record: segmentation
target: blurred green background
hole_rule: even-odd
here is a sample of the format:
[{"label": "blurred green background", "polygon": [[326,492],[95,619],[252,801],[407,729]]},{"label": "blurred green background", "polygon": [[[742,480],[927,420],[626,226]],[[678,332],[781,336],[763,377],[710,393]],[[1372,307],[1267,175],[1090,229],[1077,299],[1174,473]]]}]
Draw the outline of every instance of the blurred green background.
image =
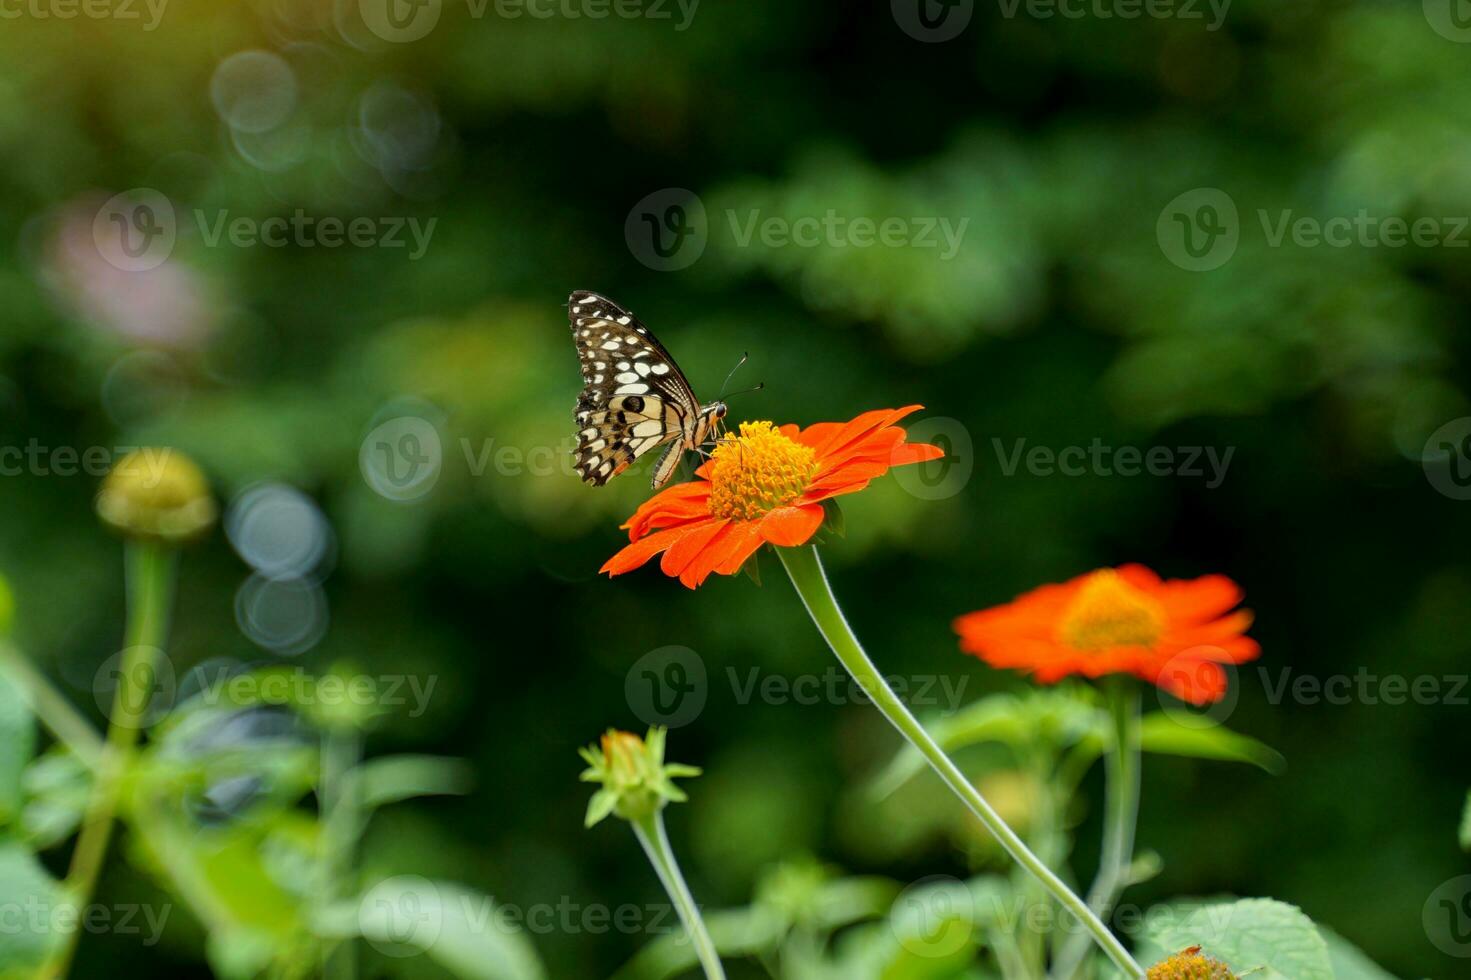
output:
[{"label": "blurred green background", "polygon": [[[624,539],[616,527],[648,493],[646,465],[599,491],[580,484],[565,462],[579,377],[562,304],[575,287],[609,294],[657,332],[706,399],[747,350],[734,417],[810,423],[918,401],[959,462],[953,469],[882,482],[844,503],[848,534],[825,549],[837,591],[881,667],[904,676],[964,679],[966,700],[1022,684],[956,652],[951,617],[1104,564],[1141,560],[1170,577],[1222,572],[1244,584],[1265,656],[1240,673],[1231,724],[1285,753],[1285,773],[1150,757],[1138,840],[1165,861],[1132,901],[1184,894],[1271,895],[1300,905],[1400,976],[1453,976],[1461,967],[1426,940],[1420,909],[1437,885],[1468,870],[1455,842],[1471,714],[1460,704],[1302,703],[1269,695],[1285,675],[1465,675],[1471,626],[1471,504],[1437,490],[1421,461],[1432,432],[1466,415],[1467,339],[1471,197],[1471,48],[1433,4],[1235,1],[1223,17],[1049,17],[1003,3],[926,4],[941,41],[902,3],[716,2],[601,18],[430,3],[433,30],[397,38],[353,2],[170,3],[157,19],[17,16],[0,29],[0,249],[0,446],[41,448],[0,483],[0,562],[17,595],[19,641],[93,715],[96,666],[120,643],[120,548],[91,515],[96,475],[63,472],[57,447],[181,446],[209,471],[232,528],[187,554],[170,654],[180,672],[204,662],[350,664],[365,673],[435,679],[424,711],[390,711],[368,749],[458,754],[474,766],[473,793],[385,810],[362,848],[369,869],[459,879],[509,904],[660,902],[659,886],[624,827],[584,830],[576,748],[609,726],[643,730],[625,684],[637,659],[668,644],[692,648],[708,670],[704,710],[670,733],[670,757],[707,769],[668,819],[695,891],[708,906],[741,905],[774,862],[803,856],[901,880],[967,872],[966,849],[945,836],[894,849],[855,790],[897,747],[879,715],[860,703],[743,703],[727,674],[821,675],[832,663],[778,567],[688,592],[652,568],[609,582],[595,571]],[[1201,447],[1232,453],[1224,477],[1036,473],[1007,464],[1020,439],[1028,446]],[[181,921],[154,950],[117,934],[84,938],[77,975],[204,975],[197,932]],[[106,240],[112,196],[142,188],[168,199],[177,240],[161,266],[131,272]],[[1171,202],[1196,188],[1219,188],[1237,211],[1235,251],[1218,267],[1193,271],[1171,239]],[[793,244],[739,233],[750,221],[824,216],[932,222],[935,242]],[[1432,218],[1442,233],[1431,245],[1273,243],[1270,226],[1297,217]],[[374,429],[424,419],[433,485],[404,501],[374,490]],[[605,976],[644,938],[616,933],[532,936],[553,977]],[[329,246],[314,229],[280,247],[213,236],[221,221],[370,218],[373,242]],[[101,898],[150,893],[122,844],[111,856]],[[1098,784],[1079,817],[1079,870],[1096,856]],[[377,959],[370,975],[434,975],[425,961]],[[408,221],[430,235],[417,255]]]}]

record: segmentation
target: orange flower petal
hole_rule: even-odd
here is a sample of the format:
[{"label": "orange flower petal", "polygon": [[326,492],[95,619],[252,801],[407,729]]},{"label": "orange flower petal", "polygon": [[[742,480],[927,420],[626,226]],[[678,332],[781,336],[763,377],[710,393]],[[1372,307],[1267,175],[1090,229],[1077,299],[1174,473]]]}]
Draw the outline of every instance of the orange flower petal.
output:
[{"label": "orange flower petal", "polygon": [[795,547],[806,543],[819,528],[824,516],[824,510],[819,504],[780,507],[768,512],[759,523],[758,527],[762,538],[772,544],[785,547]]},{"label": "orange flower petal", "polygon": [[694,526],[677,540],[664,552],[660,567],[665,574],[674,577],[679,577],[698,555],[716,536],[727,523],[723,520]]},{"label": "orange flower petal", "polygon": [[623,574],[641,566],[655,556],[670,547],[678,540],[699,525],[687,525],[650,534],[626,546],[610,558],[600,569],[600,573],[605,572],[611,575]]},{"label": "orange flower petal", "polygon": [[940,447],[934,445],[921,443],[903,443],[892,450],[889,461],[891,466],[904,465],[929,461],[945,457],[945,451]]},{"label": "orange flower petal", "polygon": [[898,409],[882,409],[863,413],[834,432],[822,443],[813,446],[820,458],[841,455],[849,447],[870,433],[883,428],[914,412],[922,409],[922,405],[913,405]]},{"label": "orange flower petal", "polygon": [[719,544],[719,548],[713,552],[712,557],[717,563],[714,568],[715,573],[725,575],[735,574],[748,559],[765,544],[756,524],[747,522],[732,525],[730,535]]}]

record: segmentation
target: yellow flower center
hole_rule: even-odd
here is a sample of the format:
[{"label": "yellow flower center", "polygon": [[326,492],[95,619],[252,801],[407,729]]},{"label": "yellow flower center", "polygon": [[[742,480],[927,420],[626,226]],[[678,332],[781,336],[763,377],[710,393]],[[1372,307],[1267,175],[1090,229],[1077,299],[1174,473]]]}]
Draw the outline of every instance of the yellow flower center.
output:
[{"label": "yellow flower center", "polygon": [[1160,604],[1151,597],[1128,583],[1112,569],[1101,569],[1090,574],[1062,618],[1060,627],[1062,639],[1074,648],[1087,651],[1119,646],[1152,645],[1158,641],[1164,630],[1164,614]]},{"label": "yellow flower center", "polygon": [[815,451],[783,435],[769,421],[741,422],[738,436],[719,442],[712,455],[709,473],[711,492],[709,504],[711,514],[717,517],[745,521],[754,519],[797,498],[806,489],[817,470]]}]

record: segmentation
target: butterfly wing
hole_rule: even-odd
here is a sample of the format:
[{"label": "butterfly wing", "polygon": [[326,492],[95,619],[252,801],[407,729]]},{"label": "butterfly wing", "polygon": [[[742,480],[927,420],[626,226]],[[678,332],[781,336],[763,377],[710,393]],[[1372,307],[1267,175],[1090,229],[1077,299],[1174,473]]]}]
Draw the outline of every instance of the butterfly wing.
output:
[{"label": "butterfly wing", "polygon": [[[631,313],[606,298],[587,291],[575,291],[569,297],[569,318],[585,384],[578,400],[575,416],[579,431],[574,465],[583,480],[599,487],[628,467],[637,458],[668,442],[686,439],[697,425],[701,407],[686,378],[658,340]],[[662,463],[655,471],[655,488],[663,484],[673,474],[674,466]],[[671,449],[677,464],[679,454]]]}]

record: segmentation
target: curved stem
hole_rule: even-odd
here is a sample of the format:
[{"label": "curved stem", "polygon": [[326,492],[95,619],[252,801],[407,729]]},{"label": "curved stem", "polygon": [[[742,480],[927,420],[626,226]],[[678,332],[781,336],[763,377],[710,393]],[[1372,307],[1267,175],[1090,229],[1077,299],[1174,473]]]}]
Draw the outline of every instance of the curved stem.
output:
[{"label": "curved stem", "polygon": [[661,811],[656,811],[653,815],[631,822],[637,837],[675,907],[680,919],[691,939],[707,980],[725,980],[725,975],[716,949],[678,865],[668,840]]},{"label": "curved stem", "polygon": [[[125,577],[127,596],[127,622],[124,648],[117,674],[117,685],[98,771],[64,884],[71,898],[80,908],[90,902],[107,851],[124,776],[142,728],[146,725],[156,676],[156,664],[167,629],[173,586],[173,553],[149,542],[130,540],[125,547]],[[42,973],[47,977],[64,977],[70,969],[81,930],[74,929],[65,934],[51,966]]]},{"label": "curved stem", "polygon": [[932,767],[1013,858],[1085,927],[1096,943],[1128,978],[1142,978],[1145,973],[1087,904],[1050,870],[999,816],[894,693],[854,636],[838,605],[827,580],[815,547],[775,548],[820,633],[851,676],[902,735],[923,754]]},{"label": "curved stem", "polygon": [[[1099,868],[1088,894],[1089,908],[1100,915],[1117,900],[1125,887],[1127,871],[1132,862],[1140,792],[1139,695],[1133,681],[1124,677],[1112,677],[1106,685],[1109,712],[1112,723],[1112,742],[1105,760],[1106,786],[1106,808]],[[1062,947],[1052,974],[1055,980],[1071,980],[1087,953],[1086,937],[1079,934],[1069,938]]]}]

